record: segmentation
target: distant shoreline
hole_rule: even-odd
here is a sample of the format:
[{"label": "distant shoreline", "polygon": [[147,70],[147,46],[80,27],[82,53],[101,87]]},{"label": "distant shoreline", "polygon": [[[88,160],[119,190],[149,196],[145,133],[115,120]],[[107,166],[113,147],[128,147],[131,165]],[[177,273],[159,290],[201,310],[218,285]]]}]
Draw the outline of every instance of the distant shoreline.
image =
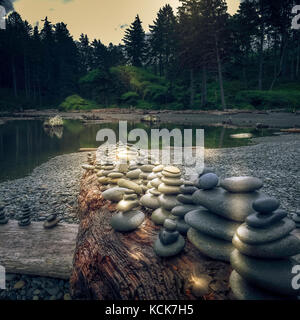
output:
[{"label": "distant shoreline", "polygon": [[189,125],[220,126],[224,125],[236,127],[255,127],[258,125],[268,126],[270,128],[290,128],[299,127],[300,119],[300,112],[292,113],[280,111],[249,111],[239,110],[217,111],[187,110],[176,111],[170,110],[159,110],[155,111],[151,110],[115,108],[117,109],[100,109],[88,111],[68,112],[61,112],[54,109],[50,109],[41,111],[35,110],[27,110],[23,112],[9,113],[0,113],[0,120],[4,121],[19,120],[44,120],[52,116],[59,115],[64,119],[71,120],[81,120],[88,124],[116,122],[120,120],[134,122],[140,122],[143,117],[148,114],[157,115],[162,123],[179,123],[182,125]]}]

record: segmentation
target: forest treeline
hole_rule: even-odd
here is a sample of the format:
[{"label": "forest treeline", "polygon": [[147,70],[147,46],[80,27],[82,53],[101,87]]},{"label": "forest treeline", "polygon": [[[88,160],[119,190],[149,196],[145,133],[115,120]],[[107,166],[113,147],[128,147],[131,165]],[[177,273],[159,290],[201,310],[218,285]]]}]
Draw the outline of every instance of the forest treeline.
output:
[{"label": "forest treeline", "polygon": [[292,9],[297,2],[292,0],[271,0],[243,1],[235,15],[228,14],[226,0],[182,0],[176,13],[170,5],[162,6],[146,34],[139,15],[126,30],[121,44],[107,46],[97,39],[91,40],[84,34],[75,42],[64,22],[54,24],[46,17],[41,28],[33,27],[16,12],[10,13],[7,18],[5,30],[0,30],[0,110],[55,107],[63,109],[90,109],[99,107],[122,106],[134,106],[142,108],[197,109],[223,109],[230,108],[259,109],[282,108],[294,110],[300,107],[300,30],[291,29]]}]

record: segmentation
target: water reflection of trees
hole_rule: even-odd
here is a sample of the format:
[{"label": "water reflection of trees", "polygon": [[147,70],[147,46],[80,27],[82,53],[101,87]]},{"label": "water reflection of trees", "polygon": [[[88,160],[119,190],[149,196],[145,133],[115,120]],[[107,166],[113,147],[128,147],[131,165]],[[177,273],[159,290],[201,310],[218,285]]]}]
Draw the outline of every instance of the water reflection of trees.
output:
[{"label": "water reflection of trees", "polygon": [[51,138],[56,137],[59,139],[61,139],[63,136],[63,132],[64,128],[63,126],[47,127],[44,126],[44,132],[51,137]]}]

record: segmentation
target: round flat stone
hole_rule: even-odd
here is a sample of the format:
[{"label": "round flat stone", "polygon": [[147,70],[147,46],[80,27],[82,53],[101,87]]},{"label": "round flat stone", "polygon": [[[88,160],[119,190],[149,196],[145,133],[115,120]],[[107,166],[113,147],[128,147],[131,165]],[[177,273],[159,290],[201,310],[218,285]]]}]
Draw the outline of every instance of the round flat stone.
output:
[{"label": "round flat stone", "polygon": [[273,198],[268,198],[264,199],[259,199],[253,202],[253,209],[258,212],[261,213],[268,214],[266,213],[271,213],[278,209],[280,205],[280,203],[277,199]]},{"label": "round flat stone", "polygon": [[163,225],[165,220],[169,218],[171,214],[170,212],[162,208],[158,208],[153,212],[151,216],[151,220],[156,224],[159,225]]},{"label": "round flat stone", "polygon": [[182,185],[180,188],[180,192],[183,194],[190,194],[192,195],[196,190],[197,192],[198,188],[194,186],[192,186]]},{"label": "round flat stone", "polygon": [[181,186],[183,182],[183,180],[182,179],[174,178],[170,178],[162,177],[161,180],[164,184],[171,186]]},{"label": "round flat stone", "polygon": [[133,190],[138,194],[141,194],[143,192],[141,186],[137,184],[132,181],[124,179],[119,179],[118,183],[119,187],[127,188]]},{"label": "round flat stone", "polygon": [[157,196],[155,196],[149,193],[148,193],[141,197],[140,202],[143,206],[152,209],[156,209],[160,207],[160,204]]},{"label": "round flat stone", "polygon": [[192,244],[202,253],[207,256],[213,259],[218,260],[229,262],[231,253],[234,249],[234,248],[231,242],[211,237],[200,232],[193,228],[190,228],[187,233],[187,237]]},{"label": "round flat stone", "polygon": [[176,242],[179,236],[179,232],[177,231],[173,231],[161,230],[159,234],[159,238],[160,240],[163,245],[168,245],[173,243]]},{"label": "round flat stone", "polygon": [[102,193],[103,198],[106,200],[114,202],[118,202],[122,200],[126,190],[128,190],[125,188],[116,187],[107,190]]},{"label": "round flat stone", "polygon": [[185,241],[183,237],[180,234],[176,242],[173,243],[168,245],[163,245],[160,240],[159,238],[155,241],[154,246],[154,250],[157,255],[163,257],[167,257],[174,256],[180,253],[183,249],[185,245]]},{"label": "round flat stone", "polygon": [[185,221],[184,219],[177,219],[176,222],[177,228],[176,228],[181,234],[186,235],[190,227]]},{"label": "round flat stone", "polygon": [[121,212],[112,217],[111,222],[110,222],[113,229],[120,232],[129,232],[133,231],[139,227],[143,222],[145,218],[145,216],[143,212],[139,211],[128,211],[130,212],[123,213]]},{"label": "round flat stone", "polygon": [[149,191],[152,195],[159,196],[161,194],[157,189],[153,188],[152,187]]},{"label": "round flat stone", "polygon": [[150,182],[153,187],[157,189],[162,182],[159,178],[155,178],[154,180],[150,180],[152,181]]},{"label": "round flat stone", "polygon": [[221,181],[220,186],[226,190],[230,192],[237,193],[252,192],[260,189],[263,185],[263,183],[259,178],[247,176],[244,176],[240,177],[235,177],[227,178]]},{"label": "round flat stone", "polygon": [[124,175],[123,173],[115,172],[111,172],[113,173],[109,173],[108,176],[109,178],[114,179],[118,179],[123,177]]},{"label": "round flat stone", "polygon": [[152,171],[155,167],[154,165],[146,164],[144,165],[143,165],[139,168],[144,172],[152,172]]},{"label": "round flat stone", "polygon": [[174,166],[168,166],[164,168],[164,172],[165,171],[172,174],[179,174],[181,172],[180,169]]},{"label": "round flat stone", "polygon": [[83,169],[88,170],[94,170],[95,168],[95,166],[86,164],[85,164],[81,166]]},{"label": "round flat stone", "polygon": [[202,175],[199,179],[197,185],[198,188],[205,190],[213,189],[214,188],[218,185],[219,181],[219,179],[217,175],[213,173],[209,173]]},{"label": "round flat stone", "polygon": [[181,173],[174,174],[166,171],[164,169],[161,173],[163,177],[170,178],[179,178],[181,177]]},{"label": "round flat stone", "polygon": [[199,209],[199,206],[193,205],[180,205],[175,207],[174,207],[171,212],[174,216],[180,217],[182,218],[189,212],[194,210]]},{"label": "round flat stone", "polygon": [[287,217],[287,212],[280,209],[279,209],[274,212],[269,214],[254,213],[250,215],[246,218],[246,222],[250,227],[257,228],[263,228],[268,227],[286,217]]},{"label": "round flat stone", "polygon": [[108,178],[104,176],[99,178],[98,177],[98,181],[99,183],[104,185],[110,183],[110,178]]},{"label": "round flat stone", "polygon": [[273,293],[268,292],[250,284],[249,282],[244,279],[234,270],[231,274],[230,277],[229,281],[231,289],[236,299],[244,301],[245,300],[282,300],[283,298],[282,296],[271,294]]},{"label": "round flat stone", "polygon": [[148,175],[147,180],[150,181],[154,179],[157,178],[157,175],[154,173],[152,172]]},{"label": "round flat stone", "polygon": [[120,211],[125,212],[129,211],[139,206],[139,201],[137,200],[122,200],[117,204],[116,209]]},{"label": "round flat stone", "polygon": [[161,194],[158,198],[161,206],[163,208],[170,211],[175,207],[179,205],[181,205],[181,203],[177,200],[176,196],[170,195]]},{"label": "round flat stone", "polygon": [[185,216],[186,223],[195,229],[209,236],[224,240],[231,242],[234,235],[240,224],[236,222],[226,219],[214,214],[203,208],[188,212]]},{"label": "round flat stone", "polygon": [[164,228],[169,231],[175,231],[177,226],[177,224],[176,220],[170,219],[166,219],[164,222]]},{"label": "round flat stone", "polygon": [[287,218],[275,223],[267,228],[252,228],[246,224],[242,224],[237,230],[237,235],[239,239],[248,244],[261,244],[270,242],[281,239],[289,234],[293,230],[296,228],[295,223],[291,220]]},{"label": "round flat stone", "polygon": [[155,166],[152,171],[155,173],[163,171],[164,167],[163,165],[157,165],[159,166]]},{"label": "round flat stone", "polygon": [[185,204],[193,204],[193,200],[192,195],[183,194],[179,194],[178,196],[177,194],[177,200],[182,203]]},{"label": "round flat stone", "polygon": [[179,187],[177,186],[173,186],[167,185],[163,183],[159,185],[158,190],[160,192],[164,194],[172,194],[170,195],[174,194],[178,194],[180,191]]},{"label": "round flat stone", "polygon": [[293,259],[280,259],[270,260],[258,259],[241,254],[238,250],[234,250],[231,255],[230,261],[232,266],[244,279],[248,281],[252,284],[263,289],[268,290],[274,294],[276,293],[286,295],[296,296],[300,294],[300,289],[296,290],[292,286],[292,279],[296,276],[291,272],[294,266],[300,264]]},{"label": "round flat stone", "polygon": [[244,254],[249,256],[266,259],[279,259],[289,257],[300,253],[300,239],[292,235],[289,235],[281,239],[263,244],[257,245],[251,245],[241,241],[235,233],[232,244],[233,243],[234,247]]},{"label": "round flat stone", "polygon": [[61,220],[60,218],[55,218],[54,220],[50,221],[45,221],[43,225],[44,228],[47,229],[51,229],[58,225]]},{"label": "round flat stone", "polygon": [[141,174],[141,170],[139,169],[134,169],[136,170],[129,171],[126,175],[127,178],[132,180],[137,179],[139,179],[139,175]]},{"label": "round flat stone", "polygon": [[228,192],[221,188],[214,188],[214,189],[203,191],[205,190],[199,190],[195,192],[192,196],[194,204],[200,205],[205,207],[210,211],[231,220],[244,222],[247,216],[255,212],[252,207],[252,203],[257,199],[266,197],[267,196],[260,192],[242,193],[234,193]]}]

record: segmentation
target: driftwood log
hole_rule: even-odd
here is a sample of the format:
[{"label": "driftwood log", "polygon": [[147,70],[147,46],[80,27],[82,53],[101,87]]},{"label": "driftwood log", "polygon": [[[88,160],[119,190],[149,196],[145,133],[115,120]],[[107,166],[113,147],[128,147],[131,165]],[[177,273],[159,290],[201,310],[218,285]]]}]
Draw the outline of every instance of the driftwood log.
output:
[{"label": "driftwood log", "polygon": [[0,265],[5,267],[7,273],[15,273],[41,276],[65,279],[69,279],[72,269],[72,263],[78,229],[78,225],[70,224],[60,224],[56,227],[52,229],[43,229],[43,222],[32,222],[28,227],[19,227],[17,220],[10,220],[8,224],[0,226]]},{"label": "driftwood log", "polygon": [[228,299],[229,293],[228,281],[231,269],[228,264],[211,260],[201,255],[197,249],[187,241],[184,251],[176,257],[166,259],[156,256],[153,250],[153,244],[158,235],[159,228],[152,223],[148,216],[142,226],[133,233],[117,233],[110,227],[110,220],[115,211],[115,205],[103,199],[95,175],[91,173],[86,173],[81,182],[81,188],[79,198],[79,212],[80,224],[73,264],[73,270],[70,281],[71,285],[71,292],[74,298],[106,300],[135,300],[158,299],[165,300],[176,299],[195,299],[192,288],[196,280],[205,277],[209,282],[209,292],[202,298],[207,299]]}]

